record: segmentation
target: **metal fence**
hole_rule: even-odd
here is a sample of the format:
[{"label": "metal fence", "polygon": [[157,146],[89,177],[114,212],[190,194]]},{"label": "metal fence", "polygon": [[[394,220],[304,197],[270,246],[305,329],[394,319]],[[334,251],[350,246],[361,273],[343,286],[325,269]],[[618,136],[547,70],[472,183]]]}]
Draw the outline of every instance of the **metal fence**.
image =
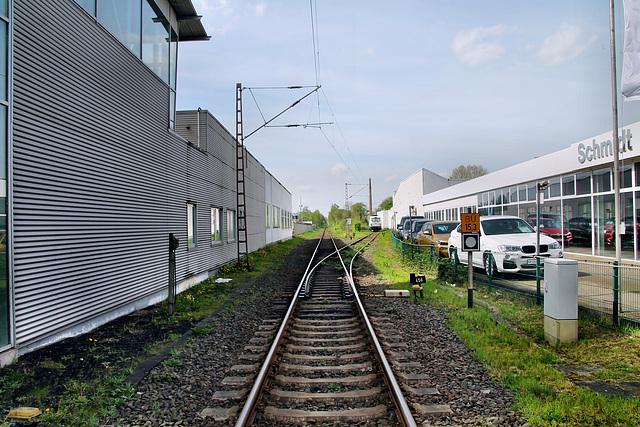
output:
[{"label": "metal fence", "polygon": [[[578,301],[579,307],[611,321],[615,325],[626,323],[640,324],[640,266],[623,263],[619,265],[614,261],[598,261],[578,259]],[[538,303],[542,303],[544,296],[544,268],[536,268],[529,272],[500,274],[496,277],[491,277],[483,274],[474,274],[474,280],[486,284],[491,288],[499,288],[506,291],[515,292],[536,298]],[[405,260],[414,260],[418,258],[436,260],[434,248],[402,241],[392,234],[394,244]],[[466,266],[454,265],[462,273]],[[566,257],[574,258],[570,254]]]}]

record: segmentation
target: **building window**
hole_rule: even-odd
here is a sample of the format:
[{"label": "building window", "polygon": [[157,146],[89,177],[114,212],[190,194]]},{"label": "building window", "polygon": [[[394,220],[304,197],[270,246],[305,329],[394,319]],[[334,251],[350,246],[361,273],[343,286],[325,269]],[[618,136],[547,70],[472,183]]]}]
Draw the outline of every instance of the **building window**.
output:
[{"label": "building window", "polygon": [[267,229],[271,227],[271,217],[270,219],[271,206],[268,204],[266,204],[265,207],[266,225]]},{"label": "building window", "polygon": [[187,232],[188,248],[195,248],[197,245],[197,205],[189,203],[187,205]]},{"label": "building window", "polygon": [[527,200],[530,201],[536,201],[536,193],[537,187],[535,182],[533,183],[531,183],[527,184],[527,192],[528,196]]},{"label": "building window", "polygon": [[585,194],[591,194],[591,172],[584,172],[576,174],[576,194],[580,195]]},{"label": "building window", "polygon": [[559,197],[561,194],[561,183],[560,178],[553,178],[549,180],[549,196],[552,197]]},{"label": "building window", "polygon": [[509,191],[510,191],[510,200],[512,203],[516,203],[518,200],[518,196],[517,187],[511,187]]},{"label": "building window", "polygon": [[163,14],[155,10],[148,1],[142,1],[142,46],[141,57],[142,61],[158,75],[165,83],[169,84],[169,36],[171,29],[169,24]]},{"label": "building window", "polygon": [[273,206],[273,227],[275,228],[279,228],[280,226],[280,208],[275,206]]},{"label": "building window", "polygon": [[519,201],[522,202],[527,201],[527,186],[525,185],[520,185],[519,188]]},{"label": "building window", "polygon": [[213,244],[222,242],[222,235],[221,231],[223,220],[223,212],[221,208],[211,207],[211,243]]},{"label": "building window", "polygon": [[142,9],[140,0],[99,0],[97,7],[97,19],[119,40],[130,50],[140,57],[141,53],[141,21]]},{"label": "building window", "polygon": [[631,188],[632,186],[632,165],[626,164],[628,165],[623,165],[619,167],[620,184],[620,188]]},{"label": "building window", "polygon": [[604,168],[597,170],[593,171],[593,184],[594,192],[600,193],[601,192],[606,192],[611,191],[612,186],[611,185],[611,168]]},{"label": "building window", "polygon": [[574,195],[575,193],[575,185],[574,176],[572,175],[570,176],[566,176],[562,178],[562,188],[563,196]]},{"label": "building window", "polygon": [[230,241],[235,241],[236,239],[236,211],[232,210],[227,210],[227,240]]}]

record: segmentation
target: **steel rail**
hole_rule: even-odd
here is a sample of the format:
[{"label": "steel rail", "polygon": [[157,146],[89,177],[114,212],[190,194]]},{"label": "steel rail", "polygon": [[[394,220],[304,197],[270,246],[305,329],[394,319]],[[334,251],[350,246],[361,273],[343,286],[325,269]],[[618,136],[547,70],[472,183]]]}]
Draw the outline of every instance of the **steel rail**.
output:
[{"label": "steel rail", "polygon": [[355,286],[352,276],[353,259],[369,244],[375,240],[375,235],[373,239],[357,251],[351,261],[350,268],[348,272],[340,256],[339,257],[344,269],[347,274],[347,278],[356,302],[356,305],[366,325],[368,334],[372,342],[376,355],[382,366],[385,379],[391,392],[394,403],[396,407],[399,420],[403,426],[410,427],[415,427],[416,424],[400,388],[396,380],[391,367],[384,353],[371,324],[365,310]]},{"label": "steel rail", "polygon": [[[332,257],[336,254],[336,250],[319,261],[309,272],[306,276],[302,294],[304,297],[308,297],[310,292],[309,285],[313,274],[317,268],[321,266],[322,262]],[[339,252],[343,250],[364,240],[367,236],[363,236],[357,240],[346,245],[339,249],[338,250],[336,246],[337,252]],[[330,232],[328,237],[332,237]]]},{"label": "steel rail", "polygon": [[267,377],[268,372],[280,346],[284,333],[298,300],[298,295],[302,288],[306,278],[317,254],[318,249],[324,238],[325,231],[321,237],[302,278],[295,292],[291,303],[287,311],[270,349],[258,375],[251,390],[241,413],[240,414],[236,423],[236,427],[248,426],[252,421],[251,416],[254,412],[255,407],[259,399],[260,393]]}]

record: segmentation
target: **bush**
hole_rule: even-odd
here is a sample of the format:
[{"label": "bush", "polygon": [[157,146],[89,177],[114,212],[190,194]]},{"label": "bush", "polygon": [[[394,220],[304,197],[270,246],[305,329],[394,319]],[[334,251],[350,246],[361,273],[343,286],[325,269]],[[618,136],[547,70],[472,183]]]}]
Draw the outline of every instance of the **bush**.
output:
[{"label": "bush", "polygon": [[354,227],[356,231],[359,231],[357,232],[361,231],[361,223],[355,223]]},{"label": "bush", "polygon": [[437,264],[437,277],[441,280],[450,283],[462,282],[465,280],[463,272],[464,272],[462,265],[458,265],[457,270],[451,261],[447,260],[439,260]]}]

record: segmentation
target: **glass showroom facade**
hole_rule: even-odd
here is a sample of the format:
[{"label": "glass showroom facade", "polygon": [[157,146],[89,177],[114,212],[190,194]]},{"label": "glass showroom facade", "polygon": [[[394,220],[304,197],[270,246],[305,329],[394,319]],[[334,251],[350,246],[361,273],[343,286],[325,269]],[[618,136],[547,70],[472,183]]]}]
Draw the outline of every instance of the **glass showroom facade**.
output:
[{"label": "glass showroom facade", "polygon": [[[514,215],[535,223],[536,213],[536,193],[537,183],[545,181],[550,185],[540,193],[541,199],[540,212],[541,216],[554,219],[562,228],[562,234],[568,230],[572,236],[572,243],[562,242],[565,251],[598,256],[615,257],[615,244],[614,223],[615,213],[614,200],[613,167],[611,163],[597,168],[559,175],[520,184],[491,189],[475,194],[476,203],[462,206],[439,209],[425,205],[425,217],[435,219],[458,220],[460,212],[477,212],[483,215]],[[623,259],[640,260],[640,158],[627,160],[619,166],[621,202],[621,220],[626,224],[621,234],[621,250]]]}]

